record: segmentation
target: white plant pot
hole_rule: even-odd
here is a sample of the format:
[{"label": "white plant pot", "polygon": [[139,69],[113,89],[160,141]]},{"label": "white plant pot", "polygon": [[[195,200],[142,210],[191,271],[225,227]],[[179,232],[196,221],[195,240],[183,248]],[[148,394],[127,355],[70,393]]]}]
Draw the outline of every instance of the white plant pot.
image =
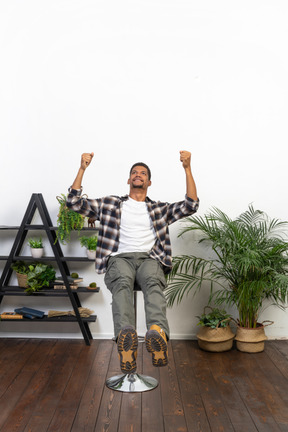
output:
[{"label": "white plant pot", "polygon": [[42,257],[44,252],[44,248],[30,248],[31,250],[31,254],[33,258],[40,258]]},{"label": "white plant pot", "polygon": [[96,250],[90,250],[86,249],[87,256],[89,260],[95,260],[96,258]]}]

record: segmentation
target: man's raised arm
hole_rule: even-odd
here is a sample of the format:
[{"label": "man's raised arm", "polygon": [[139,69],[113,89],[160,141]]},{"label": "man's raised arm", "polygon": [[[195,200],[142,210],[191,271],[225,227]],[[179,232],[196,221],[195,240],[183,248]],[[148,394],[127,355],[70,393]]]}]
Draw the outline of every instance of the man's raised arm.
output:
[{"label": "man's raised arm", "polygon": [[76,177],[72,185],[72,189],[81,189],[82,181],[84,173],[86,169],[90,164],[94,156],[94,155],[93,151],[92,153],[83,153],[81,157],[81,164]]},{"label": "man's raised arm", "polygon": [[191,165],[191,153],[188,151],[180,151],[180,160],[182,163],[186,176],[186,192],[187,196],[195,201],[199,200],[198,199],[196,185],[192,174]]}]

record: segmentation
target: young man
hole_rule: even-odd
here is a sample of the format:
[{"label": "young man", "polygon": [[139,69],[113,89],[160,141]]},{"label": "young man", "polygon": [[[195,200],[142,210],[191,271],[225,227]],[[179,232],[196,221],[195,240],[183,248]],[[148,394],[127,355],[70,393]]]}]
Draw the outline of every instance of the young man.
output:
[{"label": "young man", "polygon": [[164,202],[150,200],[147,195],[148,188],[151,184],[151,173],[149,167],[140,161],[132,166],[128,180],[129,194],[121,197],[117,196],[108,196],[97,199],[87,199],[81,197],[83,175],[93,159],[94,153],[86,153],[82,154],[80,167],[74,182],[69,191],[66,205],[73,210],[100,222],[96,255],[96,272],[105,274],[105,283],[112,294],[112,309],[115,335],[117,342],[121,370],[128,374],[136,371],[136,363],[138,339],[135,328],[135,322],[133,302],[133,289],[135,282],[143,291],[147,330],[145,341],[148,352],[152,354],[153,366],[164,366],[168,364],[167,343],[169,336],[169,327],[166,316],[166,301],[163,291],[166,286],[165,274],[171,270],[172,263],[171,248],[168,226],[172,223],[196,212],[199,205],[196,188],[191,169],[191,153],[187,151],[180,151],[180,157],[186,177],[186,193],[185,200],[171,204]]}]

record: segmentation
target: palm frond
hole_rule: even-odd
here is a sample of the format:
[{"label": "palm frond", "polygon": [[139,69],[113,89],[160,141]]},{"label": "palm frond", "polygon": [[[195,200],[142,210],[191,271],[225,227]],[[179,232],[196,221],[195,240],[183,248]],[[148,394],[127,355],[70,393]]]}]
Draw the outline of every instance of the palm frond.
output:
[{"label": "palm frond", "polygon": [[194,294],[200,290],[202,285],[209,282],[211,291],[210,298],[219,304],[235,305],[239,312],[239,320],[245,325],[255,326],[264,301],[268,300],[280,307],[287,301],[288,293],[288,243],[285,239],[287,235],[288,222],[269,218],[265,212],[254,209],[253,205],[249,205],[248,209],[233,220],[217,207],[213,207],[210,212],[202,217],[190,217],[185,220],[187,225],[181,230],[179,236],[182,236],[190,231],[196,231],[200,233],[198,243],[206,242],[211,248],[215,254],[215,259],[205,259],[191,255],[176,256],[173,260],[173,268],[168,280],[168,285],[166,293],[170,307],[175,301],[179,303],[183,298],[187,294],[192,290]]},{"label": "palm frond", "polygon": [[209,282],[212,290],[214,284],[216,284],[223,287],[223,282],[226,278],[222,273],[223,267],[219,266],[217,260],[210,260],[192,256],[184,255],[182,256],[177,256],[173,258],[173,265],[171,273],[168,276],[168,285],[165,291],[168,306],[172,306],[175,302],[180,303],[182,300],[184,295],[187,295],[192,289],[194,291],[194,295],[201,287],[205,282]]}]

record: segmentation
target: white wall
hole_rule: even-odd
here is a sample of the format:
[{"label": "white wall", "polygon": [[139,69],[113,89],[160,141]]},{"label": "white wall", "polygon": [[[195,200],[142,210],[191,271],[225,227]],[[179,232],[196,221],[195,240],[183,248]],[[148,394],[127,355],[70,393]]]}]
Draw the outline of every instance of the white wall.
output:
[{"label": "white wall", "polygon": [[[185,189],[185,181],[178,153],[181,148],[191,150],[193,157],[193,169],[201,201],[200,214],[217,205],[233,217],[246,209],[249,203],[280,219],[287,219],[287,113],[288,88],[287,39],[287,0],[202,1],[166,0],[99,1],[95,0],[3,0],[0,4],[0,120],[0,168],[2,187],[0,225],[19,224],[32,193],[41,191],[55,224],[58,210],[56,196],[67,191],[76,174],[82,151],[95,151],[95,159],[84,180],[84,191],[91,197],[126,193],[129,168],[134,161],[143,160],[151,166],[153,183],[149,194],[151,198],[172,201],[182,199]],[[79,264],[77,268],[88,282],[96,280],[102,289],[99,294],[82,296],[84,305],[96,310],[98,321],[90,327],[95,337],[112,337],[110,296],[103,283],[103,276],[95,275],[93,265],[84,266]],[[207,301],[208,294],[204,291],[169,311],[172,337],[195,337],[197,318]],[[1,323],[2,335],[58,335],[58,327],[41,324],[36,331],[35,326]],[[270,308],[261,317],[276,322],[266,330],[269,337],[287,337],[288,313]],[[196,249],[195,241],[178,239],[179,223],[171,227],[173,254]],[[5,297],[0,310],[23,304],[45,308],[36,299],[11,298]],[[77,325],[62,327],[62,336],[80,337]],[[7,254],[11,245],[11,237],[2,234],[0,255]],[[45,305],[46,309],[67,308],[65,301],[58,305],[50,298]],[[65,248],[66,253],[85,254],[78,244]],[[143,313],[140,302],[140,328],[144,329]]]}]

